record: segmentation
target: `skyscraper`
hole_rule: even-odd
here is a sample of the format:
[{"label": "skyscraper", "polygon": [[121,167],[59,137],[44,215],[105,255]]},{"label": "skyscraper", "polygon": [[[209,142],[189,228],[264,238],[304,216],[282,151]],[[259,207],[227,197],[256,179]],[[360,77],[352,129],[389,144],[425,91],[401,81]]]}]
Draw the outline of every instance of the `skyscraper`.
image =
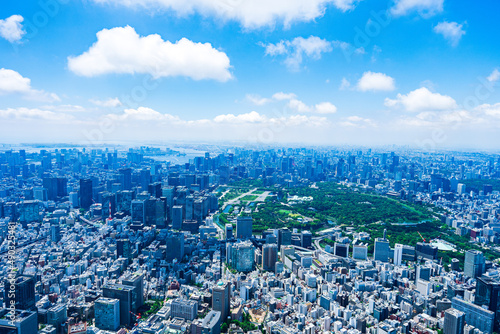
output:
[{"label": "skyscraper", "polygon": [[100,297],[95,302],[94,308],[95,318],[95,326],[100,329],[105,330],[116,331],[120,325],[120,316],[119,299],[115,299]]},{"label": "skyscraper", "polygon": [[271,243],[273,244],[264,244],[262,250],[262,265],[264,270],[269,271],[274,271],[275,269],[275,265],[278,259],[278,249],[277,244]]},{"label": "skyscraper", "polygon": [[144,303],[144,290],[143,275],[139,273],[135,273],[124,276],[122,279],[122,284],[128,286],[134,287],[132,294],[132,309],[135,313],[139,307],[140,308]]},{"label": "skyscraper", "polygon": [[131,168],[123,168],[118,170],[122,178],[122,189],[125,190],[131,190],[132,188],[132,179],[131,174],[132,176],[132,172]]},{"label": "skyscraper", "polygon": [[178,205],[174,205],[172,209],[172,229],[177,230],[181,230],[183,219],[183,206]]},{"label": "skyscraper", "polygon": [[487,306],[489,310],[495,313],[494,329],[497,333],[500,328],[500,282],[492,278],[486,276],[482,276],[477,278],[476,283],[476,289],[474,302],[476,305],[483,306],[483,305]]},{"label": "skyscraper", "polygon": [[465,323],[465,313],[452,308],[445,311],[444,322],[443,334],[463,334],[463,331]]},{"label": "skyscraper", "polygon": [[400,266],[402,264],[403,250],[403,245],[401,244],[396,244],[394,250],[394,265]]},{"label": "skyscraper", "polygon": [[291,245],[292,232],[287,228],[283,229],[279,229],[278,232],[278,247],[280,250],[282,245],[283,246]]},{"label": "skyscraper", "polygon": [[383,238],[376,238],[375,242],[374,251],[374,259],[375,261],[388,262],[389,260],[389,250],[390,250],[389,246],[389,242],[387,239]]},{"label": "skyscraper", "polygon": [[86,210],[88,210],[92,204],[92,197],[93,187],[92,180],[90,179],[80,179],[80,192],[79,190],[80,198],[80,207]]},{"label": "skyscraper", "polygon": [[[13,304],[17,310],[35,310],[35,281],[33,277],[29,276],[19,276],[13,279],[5,279],[4,284],[4,297],[5,305],[9,306]],[[15,301],[12,304],[11,300]]]},{"label": "skyscraper", "polygon": [[480,277],[485,271],[485,260],[482,252],[477,250],[467,250],[465,254],[464,270],[464,274],[469,277],[474,278]]},{"label": "skyscraper", "polygon": [[244,239],[251,238],[252,236],[253,219],[249,216],[238,216],[237,218],[236,231],[236,238],[240,239]]},{"label": "skyscraper", "polygon": [[221,318],[225,321],[228,317],[230,313],[230,282],[223,282],[221,279],[213,289],[212,294],[212,310],[221,312]]}]

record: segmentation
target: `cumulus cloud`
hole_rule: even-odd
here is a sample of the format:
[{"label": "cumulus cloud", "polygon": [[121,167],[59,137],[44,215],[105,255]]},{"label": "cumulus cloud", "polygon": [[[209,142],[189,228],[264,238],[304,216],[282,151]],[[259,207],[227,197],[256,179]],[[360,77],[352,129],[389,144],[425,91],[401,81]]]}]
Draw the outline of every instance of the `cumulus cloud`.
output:
[{"label": "cumulus cloud", "polygon": [[0,20],[0,36],[5,39],[11,43],[17,42],[21,40],[23,36],[26,32],[23,30],[22,23],[24,19],[21,15],[13,15],[5,19]]},{"label": "cumulus cloud", "polygon": [[40,108],[53,111],[60,112],[68,112],[72,113],[79,112],[83,112],[88,111],[82,106],[65,104],[67,105],[49,105],[43,106]]},{"label": "cumulus cloud", "polygon": [[494,69],[492,73],[487,77],[487,80],[490,82],[495,82],[499,80],[500,80],[500,71],[498,69]]},{"label": "cumulus cloud", "polygon": [[395,80],[391,77],[383,73],[377,73],[368,71],[364,73],[362,77],[359,80],[357,84],[357,89],[364,92],[369,91],[391,91],[395,89]]},{"label": "cumulus cloud", "polygon": [[441,35],[454,47],[458,46],[459,42],[462,37],[467,32],[463,29],[463,25],[456,22],[449,22],[443,21],[445,22],[441,22],[434,27],[434,32]]},{"label": "cumulus cloud", "polygon": [[273,94],[272,98],[279,101],[285,100],[289,100],[295,98],[296,96],[296,94],[292,93],[276,92],[278,93]]},{"label": "cumulus cloud", "polygon": [[302,113],[309,113],[328,114],[332,114],[337,111],[337,107],[329,102],[322,102],[312,106],[310,106],[301,101],[297,99],[293,99],[288,102],[287,106],[291,109],[297,112]]},{"label": "cumulus cloud", "polygon": [[296,94],[292,93],[276,92],[278,93],[273,94],[271,98],[266,98],[259,95],[253,94],[248,94],[247,93],[246,98],[255,105],[260,106],[273,102],[286,100],[290,100],[296,98]]},{"label": "cumulus cloud", "polygon": [[17,72],[9,69],[1,68],[0,71],[0,95],[15,94],[21,94],[25,98],[30,100],[34,100],[44,102],[49,102],[60,101],[60,98],[56,94],[34,89],[31,86],[31,80],[23,76]]},{"label": "cumulus cloud", "polygon": [[395,0],[394,5],[389,12],[395,16],[403,16],[416,11],[423,17],[429,17],[434,15],[443,11],[443,4],[444,0]]},{"label": "cumulus cloud", "polygon": [[38,109],[32,109],[21,107],[23,108],[11,108],[0,110],[0,118],[8,120],[16,120],[29,121],[34,120],[57,121],[67,121],[75,119],[71,116],[63,113],[59,113],[48,110]]},{"label": "cumulus cloud", "polygon": [[339,88],[341,90],[345,90],[349,88],[350,88],[351,84],[345,77],[343,78],[342,79],[341,84]]},{"label": "cumulus cloud", "polygon": [[268,44],[261,44],[265,49],[265,54],[271,56],[286,55],[284,62],[289,69],[294,71],[298,71],[303,61],[304,56],[315,60],[320,59],[323,53],[332,52],[334,44],[331,42],[316,36],[311,36],[307,38],[297,37],[290,41],[288,40],[283,40],[275,44],[270,43]]},{"label": "cumulus cloud", "polygon": [[355,127],[360,128],[371,127],[375,127],[376,123],[372,120],[371,119],[353,115],[353,116],[346,117],[343,121],[340,122],[340,125],[344,127]]},{"label": "cumulus cloud", "polygon": [[225,53],[216,49],[209,43],[196,43],[184,38],[174,43],[164,40],[157,34],[145,36],[139,36],[131,26],[100,30],[97,34],[97,41],[85,52],[78,56],[68,58],[68,68],[77,75],[89,77],[113,73],[124,74],[149,74],[155,78],[183,76],[191,78],[195,80],[212,79],[224,82],[232,78],[230,71],[230,60]]},{"label": "cumulus cloud", "polygon": [[98,106],[105,107],[117,107],[122,105],[122,102],[117,98],[109,98],[105,100],[90,99],[89,101],[94,104]]},{"label": "cumulus cloud", "polygon": [[260,97],[259,95],[253,94],[248,94],[247,93],[246,98],[255,105],[261,106],[266,104],[273,101],[272,100],[272,99]]},{"label": "cumulus cloud", "polygon": [[483,113],[488,116],[491,116],[496,118],[500,118],[500,103],[497,103],[492,105],[490,104],[485,104],[481,105],[474,109],[477,111]]},{"label": "cumulus cloud", "polygon": [[293,22],[308,22],[323,16],[328,6],[333,6],[344,12],[353,9],[359,0],[275,0],[271,1],[263,0],[222,0],[218,1],[196,0],[92,0],[97,3],[123,5],[130,7],[141,7],[155,11],[159,9],[172,10],[182,17],[196,12],[206,16],[214,16],[223,20],[232,20],[240,22],[242,26],[248,29],[253,29],[265,26],[273,26],[278,22],[282,23],[288,28]]},{"label": "cumulus cloud", "polygon": [[455,100],[449,96],[431,92],[428,88],[423,87],[410,92],[406,95],[398,94],[396,99],[385,98],[385,106],[390,107],[395,107],[402,106],[407,111],[411,112],[428,111],[450,110],[458,108]]}]

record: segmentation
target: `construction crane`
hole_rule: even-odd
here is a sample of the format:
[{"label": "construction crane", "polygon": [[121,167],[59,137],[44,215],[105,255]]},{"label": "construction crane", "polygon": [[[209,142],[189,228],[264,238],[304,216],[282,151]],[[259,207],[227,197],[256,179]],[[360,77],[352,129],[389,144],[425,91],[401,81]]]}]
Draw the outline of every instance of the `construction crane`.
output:
[{"label": "construction crane", "polygon": [[425,244],[426,239],[425,241],[425,239],[421,234],[421,233],[417,231],[418,235],[419,234]]}]

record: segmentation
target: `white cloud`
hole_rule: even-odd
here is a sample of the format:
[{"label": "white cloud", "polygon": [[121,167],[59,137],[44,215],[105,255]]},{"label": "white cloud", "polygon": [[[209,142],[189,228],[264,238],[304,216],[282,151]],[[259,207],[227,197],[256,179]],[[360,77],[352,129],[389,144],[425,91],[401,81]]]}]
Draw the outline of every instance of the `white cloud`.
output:
[{"label": "white cloud", "polygon": [[333,43],[315,36],[311,36],[307,38],[297,37],[290,41],[286,40],[283,40],[275,44],[260,44],[266,48],[265,54],[271,56],[286,55],[284,63],[290,70],[297,71],[300,69],[304,56],[308,57],[315,60],[320,59],[323,53],[331,52],[333,50],[333,46],[341,48],[343,44],[339,43]]},{"label": "white cloud", "polygon": [[273,94],[272,98],[279,101],[285,100],[289,100],[294,98],[297,96],[293,93],[290,93],[278,92],[274,94]]},{"label": "white cloud", "polygon": [[71,105],[67,104],[69,105],[49,105],[43,106],[40,108],[53,111],[60,112],[83,112],[87,111],[84,107],[77,105]]},{"label": "white cloud", "polygon": [[28,121],[34,120],[57,121],[66,121],[73,120],[73,117],[69,115],[63,113],[59,113],[47,110],[40,109],[18,108],[7,108],[9,109],[0,110],[0,119]]},{"label": "white cloud", "polygon": [[345,77],[343,78],[342,79],[341,84],[339,88],[340,90],[344,90],[348,89],[351,85],[351,84]]},{"label": "white cloud", "polygon": [[22,23],[24,19],[21,15],[13,15],[3,20],[0,20],[0,36],[12,43],[20,41],[22,37],[26,32],[23,30]]},{"label": "white cloud", "polygon": [[383,73],[377,73],[368,71],[364,73],[362,77],[359,80],[357,84],[357,89],[364,92],[367,91],[391,91],[395,89],[395,80],[391,77]]},{"label": "white cloud", "polygon": [[337,107],[329,102],[322,102],[317,104],[313,106],[310,106],[301,101],[297,99],[293,99],[288,102],[287,106],[296,112],[301,113],[310,113],[327,114],[331,114],[337,112]]},{"label": "white cloud", "polygon": [[219,115],[214,118],[214,122],[217,123],[233,123],[231,124],[240,123],[260,123],[264,122],[268,119],[255,111],[250,111],[252,112],[238,115],[231,114]]},{"label": "white cloud", "polygon": [[449,96],[431,92],[428,88],[423,87],[410,92],[406,95],[398,94],[396,99],[385,98],[385,106],[392,107],[402,106],[407,111],[413,112],[426,111],[448,110],[457,109],[457,104],[455,100]]},{"label": "white cloud", "polygon": [[362,128],[371,127],[375,127],[376,125],[374,121],[368,118],[364,118],[359,116],[351,116],[347,117],[342,121],[339,124],[344,127],[353,127]]},{"label": "white cloud", "polygon": [[232,78],[230,71],[230,60],[224,52],[214,49],[210,43],[196,43],[184,38],[174,43],[163,41],[159,35],[155,34],[142,37],[137,34],[134,28],[128,26],[102,30],[97,33],[97,42],[92,45],[89,50],[76,57],[68,57],[68,68],[77,75],[91,77],[110,73],[129,74],[142,73],[151,75],[156,78],[182,76],[189,77],[195,80],[212,79],[224,82]]},{"label": "white cloud", "polygon": [[442,35],[454,48],[458,45],[461,38],[467,32],[463,29],[463,25],[456,22],[447,22],[445,21],[440,23],[434,27],[434,32]]},{"label": "white cloud", "polygon": [[434,15],[443,11],[443,4],[444,0],[395,0],[394,6],[391,9],[391,13],[395,16],[402,16],[410,13],[416,11],[423,17],[429,17]]},{"label": "white cloud", "polygon": [[109,114],[106,116],[113,120],[124,121],[130,120],[133,121],[160,121],[167,122],[182,123],[179,117],[168,114],[164,114],[150,108],[144,107],[140,107],[136,109],[125,109],[122,114]]},{"label": "white cloud", "polygon": [[23,76],[17,72],[9,69],[1,68],[0,71],[0,95],[13,94],[21,94],[25,98],[30,100],[34,100],[44,102],[49,102],[60,101],[60,99],[57,95],[53,93],[49,93],[42,90],[36,90],[31,87],[31,80]]},{"label": "white cloud", "polygon": [[344,12],[354,8],[359,0],[275,0],[271,1],[265,0],[216,0],[212,1],[202,0],[92,0],[97,3],[106,3],[131,7],[143,7],[155,11],[159,9],[163,9],[175,11],[179,16],[185,16],[196,12],[206,16],[214,16],[223,20],[234,20],[240,22],[242,26],[249,29],[253,29],[265,26],[273,26],[278,22],[282,22],[287,28],[291,23],[298,22],[308,22],[323,16],[327,7],[332,5]]},{"label": "white cloud", "polygon": [[500,103],[497,103],[492,105],[490,104],[485,104],[478,106],[475,110],[483,113],[488,116],[497,117],[495,118],[500,118]]},{"label": "white cloud", "polygon": [[499,80],[500,80],[500,71],[498,69],[494,69],[492,73],[487,77],[487,80],[490,82],[495,82]]},{"label": "white cloud", "polygon": [[258,95],[252,94],[247,94],[246,96],[247,100],[248,100],[254,104],[260,106],[264,105],[270,102],[272,102],[272,100],[267,98],[263,98]]},{"label": "white cloud", "polygon": [[89,101],[94,104],[98,106],[105,107],[117,107],[122,105],[122,102],[117,98],[109,98],[106,100],[102,100],[90,99]]},{"label": "white cloud", "polygon": [[253,103],[254,105],[261,106],[272,102],[286,100],[290,100],[295,98],[296,96],[295,94],[291,93],[278,92],[274,94],[273,94],[271,98],[266,98],[256,94],[248,94],[246,95],[246,99]]}]

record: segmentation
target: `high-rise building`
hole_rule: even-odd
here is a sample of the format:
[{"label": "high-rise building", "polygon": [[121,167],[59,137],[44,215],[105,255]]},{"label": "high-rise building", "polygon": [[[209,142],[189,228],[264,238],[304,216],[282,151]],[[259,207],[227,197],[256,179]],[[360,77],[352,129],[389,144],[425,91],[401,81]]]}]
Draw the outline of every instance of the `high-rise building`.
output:
[{"label": "high-rise building", "polygon": [[52,242],[56,243],[60,241],[61,239],[61,228],[59,224],[54,224],[50,226],[51,228],[51,238]]},{"label": "high-rise building", "polygon": [[146,201],[142,199],[136,199],[131,201],[131,214],[132,222],[134,223],[138,222],[139,223],[144,224],[146,220]]},{"label": "high-rise building", "polygon": [[312,246],[312,233],[309,231],[302,231],[301,234],[301,247],[306,248],[308,248]]},{"label": "high-rise building", "polygon": [[133,295],[134,287],[121,284],[108,284],[103,286],[103,292],[102,296],[108,298],[115,299],[119,299],[120,321],[120,325],[127,326],[133,324],[135,320],[135,316],[130,312],[133,312]]},{"label": "high-rise building", "polygon": [[181,262],[184,256],[184,234],[182,233],[173,233],[173,234],[167,237],[166,242],[167,249],[166,250],[166,257],[167,261],[171,262],[175,259],[177,259],[177,261]]},{"label": "high-rise building", "polygon": [[212,310],[207,313],[204,319],[196,319],[192,322],[191,327],[191,334],[220,334],[221,316],[221,312]]},{"label": "high-rise building", "polygon": [[376,238],[374,248],[374,259],[375,261],[388,262],[389,260],[389,255],[390,251],[389,242],[387,239],[383,238]]},{"label": "high-rise building", "polygon": [[19,276],[12,279],[5,279],[4,284],[4,297],[5,305],[15,305],[15,309],[20,310],[35,310],[35,281],[33,277],[29,276]]},{"label": "high-rise building", "polygon": [[131,190],[132,188],[132,172],[131,168],[123,168],[118,170],[122,178],[122,190]]},{"label": "high-rise building", "polygon": [[95,302],[94,306],[95,322],[95,326],[100,329],[105,330],[115,331],[119,328],[120,324],[120,303],[119,299],[115,299],[100,297]]},{"label": "high-rise building", "polygon": [[226,224],[225,227],[225,231],[226,239],[232,239],[233,237],[233,225],[231,224]]},{"label": "high-rise building", "polygon": [[253,270],[254,259],[255,255],[255,249],[250,241],[236,243],[232,245],[231,254],[231,260],[230,262],[233,268],[240,272],[249,272]]},{"label": "high-rise building", "polygon": [[129,260],[129,263],[132,259],[132,249],[131,244],[129,239],[121,239],[117,240],[117,257],[123,257]]},{"label": "high-rise building", "polygon": [[147,191],[148,189],[148,184],[149,186],[151,177],[151,173],[149,168],[145,168],[140,171],[140,185],[143,191]]},{"label": "high-rise building", "polygon": [[451,308],[445,311],[444,319],[444,323],[443,334],[463,334],[463,331],[465,323],[465,313],[453,308]]},{"label": "high-rise building", "polygon": [[192,321],[197,317],[198,303],[193,300],[179,299],[175,299],[171,304],[171,317],[178,317],[187,320]]},{"label": "high-rise building", "polygon": [[93,196],[93,184],[91,179],[80,179],[80,188],[79,192],[80,196],[80,207],[86,210],[88,210],[92,204],[93,202],[92,198]]},{"label": "high-rise building", "polygon": [[353,245],[353,251],[352,255],[353,259],[360,260],[366,260],[367,258],[367,246],[358,244],[359,245]]},{"label": "high-rise building", "polygon": [[236,238],[239,239],[247,239],[252,237],[253,220],[252,217],[248,216],[239,216],[237,217],[236,230]]},{"label": "high-rise building", "polygon": [[394,250],[394,265],[399,266],[402,264],[403,254],[403,245],[401,244],[396,244]]},{"label": "high-rise building", "polygon": [[183,218],[183,206],[177,205],[176,205],[172,207],[172,228],[175,230],[181,230],[182,226]]},{"label": "high-rise building", "polygon": [[480,277],[485,271],[485,260],[482,252],[477,250],[467,250],[465,254],[464,270],[464,274],[469,277],[474,278]]},{"label": "high-rise building", "polygon": [[144,303],[144,290],[143,275],[139,273],[133,273],[122,277],[121,281],[123,285],[130,286],[134,288],[132,292],[132,308],[133,312],[137,312],[137,311]]},{"label": "high-rise building", "polygon": [[349,254],[349,244],[339,243],[336,242],[334,245],[334,252],[335,256],[346,258]]},{"label": "high-rise building", "polygon": [[274,271],[275,269],[275,265],[278,259],[278,249],[277,244],[271,243],[273,244],[264,244],[262,248],[262,265],[264,270],[269,271]]},{"label": "high-rise building", "polygon": [[497,280],[484,275],[477,278],[476,283],[476,289],[474,301],[475,304],[481,306],[487,306],[487,308],[495,314],[494,331],[498,332],[500,328],[500,282]]},{"label": "high-rise building", "polygon": [[283,246],[291,245],[292,236],[292,232],[287,228],[283,229],[279,229],[278,232],[278,247],[280,250],[282,245]]},{"label": "high-rise building", "polygon": [[482,332],[490,334],[493,332],[494,326],[495,313],[487,309],[469,302],[457,297],[452,297],[452,307],[456,309],[465,313],[465,322],[469,325],[473,326]]},{"label": "high-rise building", "polygon": [[[31,311],[19,310],[15,309],[14,311],[8,308],[2,308],[0,311],[0,333],[13,334],[19,334],[38,333],[38,328],[37,311]],[[11,315],[13,316],[11,319]]]},{"label": "high-rise building", "polygon": [[416,256],[425,259],[433,260],[437,259],[438,250],[437,247],[431,245],[430,243],[418,242],[415,248],[416,252]]},{"label": "high-rise building", "polygon": [[213,289],[212,294],[212,310],[221,312],[221,318],[226,320],[230,314],[230,282],[224,282],[220,280]]}]

